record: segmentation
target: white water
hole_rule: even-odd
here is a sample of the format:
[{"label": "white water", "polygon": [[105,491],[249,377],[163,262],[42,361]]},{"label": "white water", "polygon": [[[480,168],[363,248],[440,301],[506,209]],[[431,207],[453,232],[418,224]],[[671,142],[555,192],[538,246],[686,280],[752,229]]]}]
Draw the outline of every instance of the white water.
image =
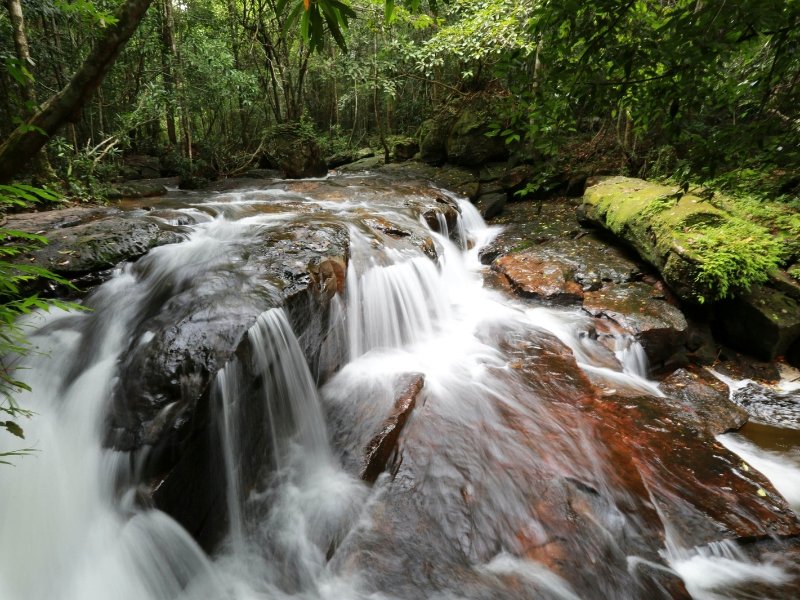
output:
[{"label": "white water", "polygon": [[[196,272],[221,265],[240,238],[258,228],[277,226],[292,216],[271,214],[232,220],[220,218],[200,222],[187,242],[154,250],[138,275],[126,268],[99,291],[95,314],[38,316],[36,326],[49,325],[35,340],[44,354],[31,357],[24,377],[35,389],[19,401],[39,414],[25,425],[29,443],[37,448],[37,455],[19,460],[15,469],[0,469],[2,508],[0,515],[0,600],[143,600],[390,599],[392,595],[370,591],[357,570],[338,572],[326,561],[329,550],[371,526],[370,513],[380,496],[343,469],[330,447],[320,395],[284,312],[276,308],[261,315],[247,335],[254,351],[252,366],[235,359],[219,372],[216,383],[231,528],[228,540],[212,562],[168,515],[136,506],[134,488],[116,494],[116,482],[130,480],[126,457],[101,448],[102,424],[120,353],[127,343],[132,319],[156,282],[182,282]],[[438,265],[416,250],[374,247],[373,240],[351,226],[351,254],[345,298],[336,298],[332,326],[347,343],[351,361],[321,391],[328,406],[362,410],[364,429],[351,434],[359,442],[391,409],[393,376],[415,371],[425,374],[424,396],[435,399],[436,410],[472,427],[497,418],[487,399],[517,404],[513,389],[489,389],[485,383],[493,371],[510,369],[503,355],[492,343],[494,329],[549,332],[571,349],[582,369],[614,386],[659,395],[657,387],[649,381],[641,347],[624,335],[615,340],[618,368],[598,360],[603,350],[584,334],[590,319],[574,312],[518,305],[483,287],[478,252],[494,235],[469,203],[461,202],[462,222],[455,236],[468,251],[463,252],[444,235],[431,234],[441,251]],[[782,581],[789,575],[778,565],[753,563],[733,548],[723,545],[706,549],[669,548],[670,563],[697,598],[716,599],[721,584],[748,581]],[[266,409],[272,467],[267,478],[251,490],[242,485],[239,447],[244,368],[265,376],[260,395]],[[484,577],[517,577],[547,598],[578,598],[565,579],[536,561],[521,559],[503,550],[474,568]],[[67,381],[81,352],[81,330],[92,321],[100,330],[93,359],[76,380]],[[513,494],[502,473],[486,473],[496,511],[514,511]],[[233,219],[239,206],[265,202],[258,195],[236,194],[221,198],[218,209]],[[612,506],[602,526],[610,532],[627,518]],[[328,207],[344,214],[363,209],[363,203],[336,203]],[[365,389],[371,402],[352,406]],[[487,520],[474,527],[494,527],[489,515],[477,515]],[[602,477],[589,469],[586,480]],[[592,452],[578,444],[575,453]]]}]

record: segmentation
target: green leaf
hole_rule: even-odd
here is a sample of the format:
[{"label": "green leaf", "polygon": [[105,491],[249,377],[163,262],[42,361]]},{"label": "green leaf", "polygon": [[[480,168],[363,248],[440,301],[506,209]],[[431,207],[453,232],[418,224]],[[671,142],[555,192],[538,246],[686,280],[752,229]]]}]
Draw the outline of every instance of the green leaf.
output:
[{"label": "green leaf", "polygon": [[24,440],[24,434],[23,430],[16,422],[12,421],[6,421],[0,424],[2,426],[10,433]]}]

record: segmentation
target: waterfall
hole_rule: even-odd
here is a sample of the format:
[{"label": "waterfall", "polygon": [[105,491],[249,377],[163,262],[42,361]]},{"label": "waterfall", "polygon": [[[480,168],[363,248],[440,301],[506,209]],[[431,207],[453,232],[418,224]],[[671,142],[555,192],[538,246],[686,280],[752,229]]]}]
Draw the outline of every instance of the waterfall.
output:
[{"label": "waterfall", "polygon": [[[619,448],[599,433],[604,421],[664,396],[648,375],[645,352],[633,336],[616,330],[598,334],[593,318],[576,309],[537,306],[486,286],[478,253],[500,230],[486,225],[472,204],[437,190],[436,202],[453,202],[460,214],[452,231],[438,210],[435,231],[421,218],[419,192],[371,191],[366,182],[304,182],[297,192],[276,189],[175,197],[196,220],[183,242],[157,248],[134,264],[124,265],[85,301],[91,311],[35,314],[27,322],[35,349],[16,373],[33,388],[19,394],[19,403],[37,413],[25,424],[26,440],[37,452],[0,471],[0,600],[387,600],[415,598],[666,598],[684,586],[694,597],[714,599],[736,594],[749,583],[784,585],[793,571],[778,560],[751,560],[731,541],[692,546],[671,528],[678,512],[668,511],[635,460],[614,464]],[[171,390],[200,381],[206,368],[208,386],[197,392],[198,429],[178,429],[177,442],[209,443],[219,459],[200,485],[220,487],[213,512],[226,514],[223,540],[205,552],[174,518],[152,506],[153,491],[165,483],[143,478],[148,460],[168,460],[151,440],[180,400],[147,385],[152,362],[131,359],[152,346],[176,362],[194,351],[200,357],[163,386]],[[323,301],[314,295],[308,270],[334,254],[323,238],[309,241],[316,263],[290,247],[292,227],[308,236],[334,223],[349,239],[344,289]],[[145,410],[156,406],[142,436],[142,446],[129,453],[104,447],[122,383]],[[369,444],[391,430],[396,434],[383,473],[370,485],[359,478]],[[196,347],[175,346],[171,334],[190,322]],[[756,454],[747,460],[769,472],[782,466]],[[323,350],[342,359],[328,372],[319,367]],[[721,441],[744,456],[752,449],[727,436]],[[413,402],[400,403],[410,380],[418,383]],[[216,353],[204,345],[211,337],[230,347]],[[231,329],[214,329],[230,316]],[[605,405],[617,392],[624,401]],[[14,442],[3,435],[0,450]]]}]

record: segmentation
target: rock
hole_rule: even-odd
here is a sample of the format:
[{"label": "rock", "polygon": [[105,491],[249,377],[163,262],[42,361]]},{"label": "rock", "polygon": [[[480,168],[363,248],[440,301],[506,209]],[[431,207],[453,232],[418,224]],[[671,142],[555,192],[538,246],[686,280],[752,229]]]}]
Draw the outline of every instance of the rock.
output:
[{"label": "rock", "polygon": [[119,184],[115,184],[109,191],[107,195],[108,199],[133,198],[140,198],[160,196],[166,194],[168,188],[177,188],[181,180],[177,177],[166,177],[155,179],[144,179],[133,181],[127,181]]},{"label": "rock", "polygon": [[128,179],[146,179],[159,178],[161,175],[161,164],[160,160],[157,156],[145,155],[127,155],[123,157],[123,172]]},{"label": "rock", "polygon": [[764,360],[770,360],[785,353],[796,340],[800,339],[800,302],[781,292],[764,286],[756,285],[746,294],[741,295],[733,300],[720,303],[714,315],[716,329],[722,340],[735,348]]},{"label": "rock", "polygon": [[[791,275],[791,266],[785,271],[781,270],[777,270],[770,273],[768,286],[775,289],[800,302],[800,277],[796,278]],[[800,275],[800,268],[797,273]]]},{"label": "rock", "polygon": [[366,482],[374,483],[377,478],[388,466],[392,455],[396,453],[399,437],[417,403],[418,398],[424,384],[424,376],[420,374],[411,374],[399,382],[398,391],[392,412],[383,422],[380,428],[364,449],[363,467],[361,471],[361,478]]},{"label": "rock", "polygon": [[698,427],[704,429],[709,435],[714,436],[740,429],[748,420],[748,413],[731,401],[728,386],[702,368],[689,367],[676,370],[659,384],[660,388],[670,400],[675,402],[676,409],[681,410],[687,419],[695,418]]},{"label": "rock", "polygon": [[485,219],[489,219],[499,215],[502,211],[506,204],[507,198],[506,194],[500,193],[492,193],[490,194],[484,194],[479,197],[475,203],[481,215]]},{"label": "rock", "polygon": [[71,279],[78,276],[111,268],[124,261],[133,260],[147,253],[151,248],[168,243],[181,242],[182,237],[152,219],[144,217],[127,217],[118,213],[112,214],[99,219],[63,227],[52,232],[46,232],[49,244],[20,258],[28,264],[33,263]]},{"label": "rock", "polygon": [[357,150],[351,150],[337,153],[325,159],[329,169],[335,169],[344,165],[367,158],[371,158],[375,156],[375,152],[369,148],[365,148]]},{"label": "rock", "polygon": [[368,171],[374,170],[382,166],[385,162],[383,157],[374,156],[365,158],[340,166],[338,170],[345,173],[349,172]]},{"label": "rock", "polygon": [[440,165],[446,162],[447,158],[447,141],[449,133],[454,121],[453,117],[447,116],[442,116],[437,118],[424,121],[421,125],[417,133],[420,149],[420,157],[423,162],[433,165]]},{"label": "rock", "polygon": [[655,292],[652,287],[644,283],[634,282],[633,283],[612,285],[597,291],[586,292],[583,303],[583,309],[594,317],[604,316],[616,322],[631,333],[642,344],[652,365],[656,367],[684,362],[682,355],[687,337],[688,323],[680,310],[665,301],[653,297]]},{"label": "rock", "polygon": [[286,177],[292,179],[323,176],[327,174],[327,165],[321,155],[321,151],[313,134],[304,130],[298,124],[285,124],[276,127],[271,136],[271,155],[284,173]]},{"label": "rock", "polygon": [[776,238],[765,228],[750,221],[746,215],[740,216],[717,207],[708,200],[671,187],[632,178],[610,176],[587,188],[579,212],[579,219],[608,230],[633,247],[642,258],[659,270],[665,282],[682,300],[694,303],[709,303],[739,293],[757,280],[762,272],[764,280],[774,265]]},{"label": "rock", "polygon": [[568,304],[580,302],[583,297],[583,292],[580,286],[572,280],[572,270],[570,265],[553,260],[544,260],[536,254],[528,252],[524,252],[501,257],[493,263],[492,268],[505,275],[510,282],[515,292],[523,296],[557,304]]},{"label": "rock", "polygon": [[508,155],[508,148],[503,138],[498,136],[490,137],[486,135],[489,130],[490,115],[487,107],[480,104],[464,107],[449,132],[446,145],[447,161],[454,164],[471,167],[480,165],[493,161],[505,159]]},{"label": "rock", "polygon": [[499,163],[492,163],[481,165],[479,172],[479,180],[482,185],[492,183],[497,183],[505,175],[508,170],[508,164],[504,162]]},{"label": "rock", "polygon": [[437,204],[435,208],[431,208],[422,213],[422,216],[431,229],[451,238],[457,238],[458,219],[460,214],[458,207],[452,199],[442,195],[435,196],[435,199]]},{"label": "rock", "polygon": [[412,159],[420,150],[419,143],[413,137],[395,142],[393,149],[393,160],[400,162]]},{"label": "rock", "polygon": [[743,409],[756,422],[772,426],[796,430],[800,428],[800,395],[797,391],[791,392],[783,392],[755,382],[750,382],[745,385],[734,390],[733,401]]},{"label": "rock", "polygon": [[714,370],[734,380],[752,379],[764,383],[777,383],[781,378],[781,371],[776,362],[759,361],[749,356],[740,353],[723,346],[719,350],[714,366]]},{"label": "rock", "polygon": [[513,194],[526,186],[528,182],[535,174],[535,167],[523,164],[515,167],[507,171],[499,180],[499,182],[503,189],[510,194]]},{"label": "rock", "polygon": [[419,162],[405,162],[403,163],[393,163],[382,167],[381,172],[409,180],[415,180],[429,182],[473,200],[477,199],[480,186],[477,176],[471,170],[451,165],[445,165],[441,167],[435,167]]},{"label": "rock", "polygon": [[274,169],[257,168],[255,169],[250,169],[244,173],[243,177],[261,180],[281,179],[283,175],[281,171]]},{"label": "rock", "polygon": [[343,289],[349,244],[347,227],[326,222],[307,222],[258,233],[235,248],[233,255],[208,256],[192,269],[176,273],[159,270],[157,259],[146,258],[134,265],[134,272],[148,287],[148,301],[142,305],[142,313],[131,316],[136,326],[128,348],[122,354],[107,427],[107,443],[117,449],[134,453],[140,460],[142,480],[153,483],[155,504],[176,518],[206,549],[211,549],[223,533],[226,519],[224,479],[207,475],[224,470],[218,450],[221,433],[216,425],[214,381],[218,372],[227,365],[242,365],[239,379],[242,411],[241,452],[255,459],[242,465],[242,485],[251,486],[257,481],[259,464],[269,464],[270,440],[261,429],[266,420],[258,370],[250,366],[254,353],[248,332],[263,311],[283,305],[312,371],[322,377],[343,362],[344,347],[332,339],[326,310],[334,293]]}]

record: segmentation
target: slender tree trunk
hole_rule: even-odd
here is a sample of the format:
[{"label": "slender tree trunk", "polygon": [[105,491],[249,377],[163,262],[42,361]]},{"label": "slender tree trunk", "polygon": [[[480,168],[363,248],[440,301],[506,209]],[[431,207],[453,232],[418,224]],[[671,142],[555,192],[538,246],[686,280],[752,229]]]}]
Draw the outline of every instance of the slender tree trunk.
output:
[{"label": "slender tree trunk", "polygon": [[174,148],[178,145],[175,118],[175,92],[174,61],[176,53],[174,34],[174,21],[172,11],[172,0],[161,0],[161,53],[164,88],[166,93],[165,116],[169,142]]},{"label": "slender tree trunk", "polygon": [[42,148],[47,141],[64,123],[77,118],[84,105],[97,89],[125,45],[137,28],[152,0],[125,0],[115,14],[118,23],[107,27],[66,87],[52,97],[24,124],[17,127],[0,147],[0,182],[8,181]]},{"label": "slender tree trunk", "polygon": [[[25,30],[24,17],[20,0],[5,0],[10,18],[17,57],[21,65],[28,69],[34,65],[32,60]],[[24,103],[24,117],[29,118],[37,112],[38,106],[33,78],[26,77],[20,85],[22,98]],[[33,170],[36,177],[47,180],[55,178],[55,174],[44,151],[39,151],[33,157]]]}]

